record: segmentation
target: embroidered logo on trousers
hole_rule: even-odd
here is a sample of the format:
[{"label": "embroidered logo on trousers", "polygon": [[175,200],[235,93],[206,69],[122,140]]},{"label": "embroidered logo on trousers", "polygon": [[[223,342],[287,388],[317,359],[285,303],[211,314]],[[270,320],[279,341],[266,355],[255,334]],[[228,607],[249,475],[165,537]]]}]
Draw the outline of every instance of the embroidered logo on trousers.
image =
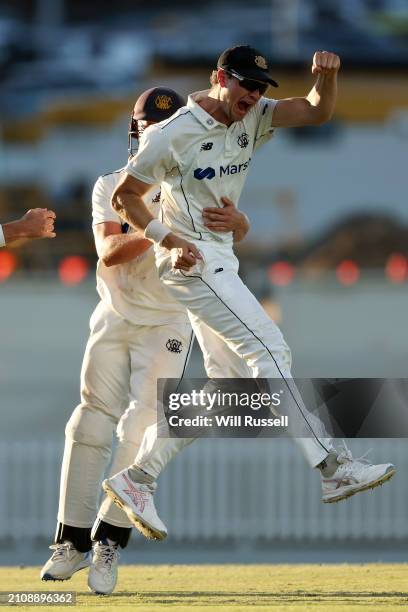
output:
[{"label": "embroidered logo on trousers", "polygon": [[166,347],[170,352],[177,353],[181,353],[182,351],[182,342],[176,339],[169,339],[166,343]]}]

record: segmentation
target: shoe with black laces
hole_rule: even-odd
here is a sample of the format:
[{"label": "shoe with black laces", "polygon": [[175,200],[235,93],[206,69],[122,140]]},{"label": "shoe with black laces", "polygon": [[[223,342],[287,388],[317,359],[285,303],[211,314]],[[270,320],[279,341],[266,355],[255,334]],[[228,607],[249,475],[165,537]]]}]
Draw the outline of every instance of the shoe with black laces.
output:
[{"label": "shoe with black laces", "polygon": [[88,589],[97,594],[107,595],[113,592],[116,585],[118,572],[118,560],[119,558],[118,545],[107,540],[102,540],[95,543],[93,547],[93,555],[88,578]]}]

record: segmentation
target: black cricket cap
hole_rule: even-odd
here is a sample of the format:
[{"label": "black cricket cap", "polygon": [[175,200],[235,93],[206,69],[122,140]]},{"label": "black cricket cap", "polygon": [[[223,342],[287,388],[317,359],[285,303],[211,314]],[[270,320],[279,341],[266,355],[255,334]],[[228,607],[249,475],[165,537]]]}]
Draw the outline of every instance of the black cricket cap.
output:
[{"label": "black cricket cap", "polygon": [[239,45],[225,50],[220,56],[217,63],[217,68],[222,68],[227,72],[232,70],[244,78],[251,79],[267,83],[278,88],[278,83],[270,76],[268,63],[263,54],[256,49],[248,45]]},{"label": "black cricket cap", "polygon": [[185,106],[185,101],[178,93],[171,89],[163,87],[155,87],[145,91],[136,101],[132,117],[133,120],[143,120],[159,122],[168,118],[177,111],[180,107]]}]

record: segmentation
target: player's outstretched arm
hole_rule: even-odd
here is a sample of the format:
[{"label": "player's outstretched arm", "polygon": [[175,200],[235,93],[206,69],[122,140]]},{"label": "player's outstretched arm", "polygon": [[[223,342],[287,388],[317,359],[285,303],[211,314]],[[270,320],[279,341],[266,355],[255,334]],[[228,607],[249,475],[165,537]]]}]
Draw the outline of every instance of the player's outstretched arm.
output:
[{"label": "player's outstretched arm", "polygon": [[93,230],[96,249],[98,256],[103,262],[108,267],[128,262],[141,255],[149,249],[152,245],[151,241],[145,238],[140,231],[123,234],[121,224],[111,221],[106,221],[93,226]]},{"label": "player's outstretched arm", "polygon": [[56,235],[54,231],[54,224],[56,216],[54,212],[45,208],[37,208],[28,210],[19,220],[4,224],[0,227],[4,236],[4,240],[0,241],[0,246],[17,246],[31,240],[46,238],[54,238]]},{"label": "player's outstretched arm", "polygon": [[279,100],[275,107],[272,119],[272,125],[275,127],[300,127],[308,125],[319,125],[331,119],[335,107],[337,96],[337,75],[340,68],[340,59],[338,55],[324,51],[316,51],[313,57],[312,73],[318,76],[314,86],[306,97],[290,98]]},{"label": "player's outstretched arm", "polygon": [[238,242],[244,239],[250,228],[249,220],[247,216],[236,208],[235,204],[228,197],[221,197],[222,207],[208,207],[203,209],[204,225],[213,231],[226,232],[233,232],[234,241]]}]

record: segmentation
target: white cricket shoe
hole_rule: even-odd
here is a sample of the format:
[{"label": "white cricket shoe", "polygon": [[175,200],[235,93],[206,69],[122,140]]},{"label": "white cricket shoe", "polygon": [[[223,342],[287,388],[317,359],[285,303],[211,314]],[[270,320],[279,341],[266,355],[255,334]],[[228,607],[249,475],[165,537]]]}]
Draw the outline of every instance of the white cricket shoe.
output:
[{"label": "white cricket shoe", "polygon": [[116,586],[118,573],[118,560],[119,558],[118,545],[111,545],[104,541],[99,541],[94,544],[92,561],[88,577],[88,585],[89,589],[96,594],[100,594],[104,595],[111,594]]},{"label": "white cricket shoe", "polygon": [[71,542],[67,541],[63,543],[51,545],[49,548],[55,551],[43,567],[40,573],[41,580],[46,581],[67,580],[71,578],[74,573],[89,566],[91,561],[91,551],[84,553],[77,551]]},{"label": "white cricket shoe", "polygon": [[154,503],[152,491],[153,487],[152,485],[138,483],[131,480],[126,468],[112,477],[103,481],[102,486],[107,495],[112,498],[116,505],[123,509],[132,523],[146,538],[151,539],[162,540],[166,538],[167,534],[167,528],[158,516]]},{"label": "white cricket shoe", "polygon": [[333,503],[347,498],[359,492],[375,488],[391,478],[395,474],[396,470],[394,465],[390,463],[386,464],[372,464],[362,456],[361,458],[355,459],[343,440],[343,450],[338,454],[337,459],[339,466],[332,476],[327,478],[321,475],[322,481],[322,499],[323,503]]}]

